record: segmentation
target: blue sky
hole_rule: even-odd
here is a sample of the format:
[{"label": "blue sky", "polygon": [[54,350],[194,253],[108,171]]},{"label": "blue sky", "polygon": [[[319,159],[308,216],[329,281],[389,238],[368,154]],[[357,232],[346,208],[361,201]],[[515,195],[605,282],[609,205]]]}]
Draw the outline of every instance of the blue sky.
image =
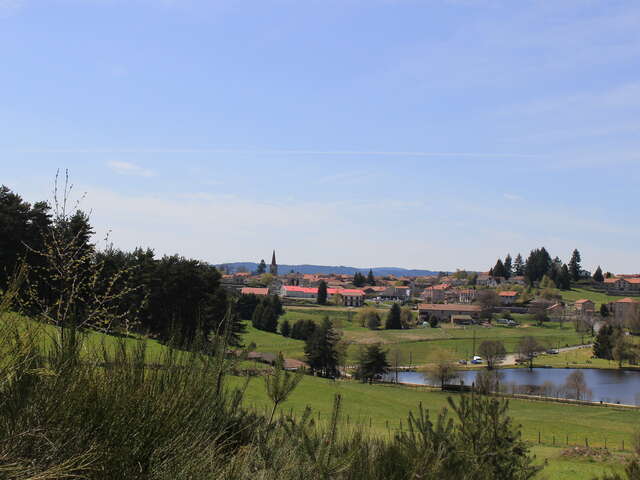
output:
[{"label": "blue sky", "polygon": [[49,198],[56,169],[68,168],[101,237],[111,229],[111,240],[120,247],[151,246],[159,253],[178,252],[213,262],[266,259],[275,247],[282,262],[486,270],[498,257],[544,246],[566,261],[574,247],[581,249],[585,266],[625,273],[640,271],[638,195],[640,172],[640,5],[637,1],[381,0],[0,0],[0,181],[32,200]]}]

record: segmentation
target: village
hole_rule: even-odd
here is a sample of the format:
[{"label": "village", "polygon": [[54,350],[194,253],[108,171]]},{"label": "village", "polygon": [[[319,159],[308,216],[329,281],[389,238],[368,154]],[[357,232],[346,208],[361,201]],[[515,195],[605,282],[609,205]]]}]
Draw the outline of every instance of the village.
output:
[{"label": "village", "polygon": [[496,276],[489,272],[473,272],[459,271],[452,274],[443,273],[429,276],[387,276],[374,278],[372,272],[358,272],[354,275],[338,274],[303,274],[294,272],[280,273],[274,251],[268,273],[240,272],[223,274],[222,286],[236,294],[263,296],[278,295],[286,305],[317,304],[320,285],[326,286],[326,299],[329,304],[342,307],[385,306],[395,303],[408,306],[417,312],[421,325],[428,325],[430,319],[455,325],[481,324],[495,315],[504,315],[498,322],[516,324],[508,318],[510,313],[537,315],[541,321],[564,322],[579,322],[595,334],[605,320],[616,325],[634,323],[640,314],[640,275],[612,275],[600,282],[588,277],[581,281],[580,285],[613,297],[621,297],[606,303],[596,310],[596,302],[588,298],[567,299],[529,285],[524,275]]}]

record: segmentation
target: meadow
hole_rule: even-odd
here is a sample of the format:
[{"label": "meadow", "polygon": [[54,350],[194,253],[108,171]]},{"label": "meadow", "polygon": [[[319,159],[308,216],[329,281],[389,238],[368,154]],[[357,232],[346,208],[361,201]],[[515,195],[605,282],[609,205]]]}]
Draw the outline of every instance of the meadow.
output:
[{"label": "meadow", "polygon": [[[629,455],[633,434],[640,420],[640,411],[613,407],[583,406],[546,402],[511,399],[509,413],[521,427],[523,438],[530,444],[538,462],[546,466],[538,478],[563,479],[585,479],[615,469],[622,455]],[[301,414],[307,406],[312,408],[314,417],[320,424],[325,424],[330,417],[335,393],[343,397],[342,428],[347,429],[357,426],[384,438],[390,438],[394,432],[406,426],[407,415],[421,404],[434,415],[446,407],[449,394],[425,387],[408,387],[393,385],[370,385],[352,381],[337,381],[305,376],[298,387],[280,409],[282,413]],[[114,352],[122,346],[129,351],[144,341],[146,345],[146,363],[155,363],[169,351],[168,347],[155,341],[110,336],[94,332],[86,334],[84,346],[87,355],[102,348]],[[261,413],[270,406],[265,390],[264,379],[257,377],[250,380],[246,385],[243,405]],[[567,446],[584,445],[586,439],[591,447],[603,447],[605,443],[614,457],[605,461],[565,457],[562,453]],[[299,342],[276,335],[250,329],[247,336],[280,347],[293,354],[299,346]],[[48,343],[58,334],[55,327],[38,324],[19,316],[11,315],[12,322],[39,329],[44,334],[42,341]],[[246,378],[228,377],[230,387],[245,385]],[[625,451],[621,451],[624,441]]]},{"label": "meadow", "polygon": [[[391,353],[399,352],[401,364],[407,366],[419,366],[435,361],[445,353],[456,359],[468,359],[474,354],[482,341],[489,339],[500,339],[504,344],[507,352],[516,352],[518,344],[523,337],[530,336],[537,338],[540,343],[549,348],[556,348],[581,344],[585,338],[576,332],[572,324],[551,322],[538,326],[533,323],[527,315],[519,319],[523,323],[518,327],[499,326],[487,327],[478,326],[454,327],[444,324],[437,328],[422,327],[406,330],[373,330],[360,326],[356,320],[357,309],[299,307],[287,306],[285,314],[281,317],[280,322],[288,320],[290,324],[302,319],[320,322],[326,315],[330,318],[345,340],[350,343],[348,350],[348,362],[356,361],[361,345],[380,343]],[[257,330],[248,324],[248,330],[244,338],[245,344],[256,343],[256,350],[269,353],[282,352],[284,356],[304,360],[304,342]],[[380,314],[383,319],[388,310],[380,310]]]},{"label": "meadow", "polygon": [[[540,474],[539,478],[561,479],[590,479],[594,475],[615,469],[623,456],[630,454],[633,434],[640,424],[640,410],[609,407],[569,405],[558,403],[516,399],[511,399],[509,412],[517,424],[521,424],[523,439],[530,444],[540,463],[548,465]],[[282,407],[282,412],[300,414],[306,406],[311,407],[318,421],[323,422],[328,420],[334,395],[340,393],[344,400],[343,421],[345,425],[366,427],[383,436],[390,436],[395,431],[406,426],[406,418],[409,411],[415,410],[420,403],[434,415],[447,406],[447,398],[453,394],[422,387],[411,387],[391,385],[371,385],[350,381],[335,381],[305,376],[302,382]],[[585,438],[590,447],[600,448],[606,445],[613,456],[611,460],[602,462],[587,458],[566,457],[561,453],[570,446],[585,446]],[[246,391],[245,400],[259,409],[269,407],[262,379],[257,378],[250,381]],[[621,451],[624,442],[625,452]]]}]

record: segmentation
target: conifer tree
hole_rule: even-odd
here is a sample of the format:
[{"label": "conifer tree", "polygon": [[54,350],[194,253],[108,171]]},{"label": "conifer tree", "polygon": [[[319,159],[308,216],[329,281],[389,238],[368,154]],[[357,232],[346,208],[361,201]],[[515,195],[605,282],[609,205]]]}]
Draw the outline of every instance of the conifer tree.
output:
[{"label": "conifer tree", "polygon": [[599,331],[594,342],[593,348],[594,356],[597,358],[612,360],[613,356],[614,340],[615,334],[613,326],[609,325],[604,325]]},{"label": "conifer tree", "polygon": [[257,329],[262,329],[262,320],[264,308],[264,306],[263,302],[260,302],[255,309],[251,319],[253,327]]},{"label": "conifer tree", "polygon": [[291,327],[289,322],[286,318],[282,323],[280,329],[281,333],[283,337],[290,337],[291,333]]},{"label": "conifer tree", "polygon": [[576,249],[574,249],[571,259],[569,263],[569,269],[571,277],[574,282],[580,280],[581,264],[580,266],[581,259],[580,252]]},{"label": "conifer tree", "polygon": [[314,332],[307,341],[305,345],[305,353],[306,359],[313,373],[323,377],[334,378],[339,376],[338,366],[339,362],[337,347],[340,337],[334,328],[329,318],[325,317],[322,323]]},{"label": "conifer tree", "polygon": [[600,283],[604,282],[604,276],[602,270],[600,266],[599,265],[593,275],[593,280],[596,282]]},{"label": "conifer tree", "polygon": [[370,269],[367,278],[367,284],[375,287],[376,283],[375,279],[372,269]]},{"label": "conifer tree", "polygon": [[556,281],[557,286],[562,290],[571,290],[571,276],[568,268],[566,264],[563,264],[559,275]]},{"label": "conifer tree", "polygon": [[322,280],[319,285],[318,289],[317,298],[317,303],[321,305],[325,305],[327,302],[327,286],[326,281]]},{"label": "conifer tree", "polygon": [[519,276],[523,276],[524,274],[524,262],[521,254],[519,253],[518,253],[515,259],[513,266],[513,271],[514,275]]},{"label": "conifer tree", "polygon": [[261,275],[265,273],[266,273],[267,268],[266,263],[264,259],[262,259],[259,264],[257,268],[256,273],[257,275]]},{"label": "conifer tree", "polygon": [[513,272],[512,262],[512,258],[510,254],[506,254],[508,255],[505,257],[504,266],[505,274],[505,278],[509,279],[512,276]]},{"label": "conifer tree", "polygon": [[506,277],[506,270],[504,265],[501,259],[498,259],[495,265],[492,270],[493,272],[493,276],[496,277]]},{"label": "conifer tree", "polygon": [[374,344],[364,347],[360,353],[358,361],[358,365],[355,377],[364,382],[371,382],[379,376],[388,372],[389,364],[387,360],[387,352],[383,350],[379,344]]},{"label": "conifer tree", "polygon": [[401,314],[401,309],[399,303],[394,303],[391,308],[387,316],[385,323],[385,329],[402,329]]}]

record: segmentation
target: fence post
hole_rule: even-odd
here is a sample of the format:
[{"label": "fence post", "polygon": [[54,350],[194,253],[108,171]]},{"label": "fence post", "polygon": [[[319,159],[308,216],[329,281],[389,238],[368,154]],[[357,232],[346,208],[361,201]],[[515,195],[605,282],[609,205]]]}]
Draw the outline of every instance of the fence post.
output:
[{"label": "fence post", "polygon": [[538,435],[538,443],[541,444],[541,433],[539,430]]},{"label": "fence post", "polygon": [[567,447],[569,443],[568,440],[568,433],[566,436],[566,445]]},{"label": "fence post", "polygon": [[585,437],[585,446],[588,448],[589,447],[588,438]]},{"label": "fence post", "polygon": [[553,441],[552,439],[553,445],[554,446],[555,446],[556,440],[555,439],[555,435],[553,435]]}]

